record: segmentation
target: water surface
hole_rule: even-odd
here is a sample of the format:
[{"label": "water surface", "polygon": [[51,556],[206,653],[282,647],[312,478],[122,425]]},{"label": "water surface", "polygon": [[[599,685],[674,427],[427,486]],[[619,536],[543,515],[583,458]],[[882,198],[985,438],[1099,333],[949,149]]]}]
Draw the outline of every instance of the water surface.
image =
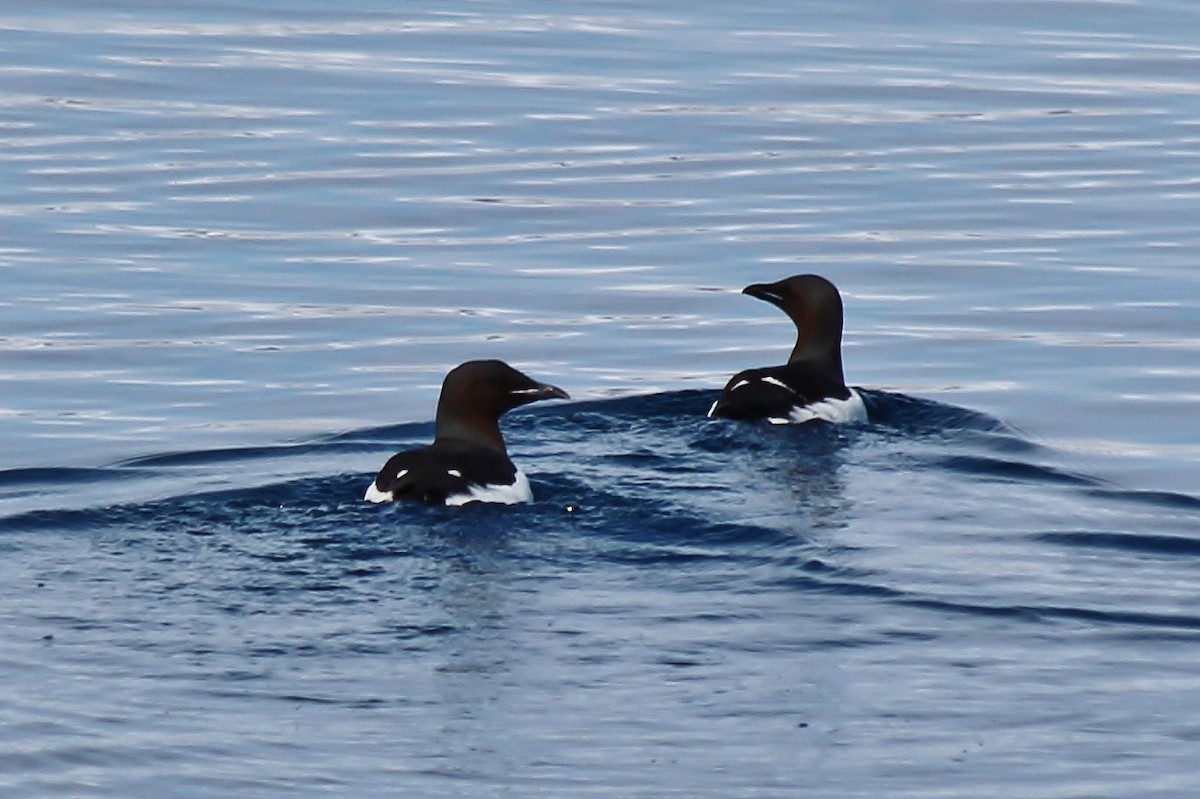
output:
[{"label": "water surface", "polygon": [[[58,1],[0,13],[0,277],[0,490],[1,784],[5,796],[862,796],[1187,797],[1195,796],[1198,398],[1198,13],[1190,2],[792,5],[441,3],[406,10],[367,0],[333,7],[303,0],[163,8],[134,0],[96,10]],[[455,363],[500,356],[581,400],[516,412],[505,426],[514,456],[533,478],[536,503],[518,508],[374,508],[359,501],[367,480],[392,451],[427,441],[439,381]],[[829,276],[846,297],[846,373],[872,397],[872,422],[852,428],[765,429],[704,419],[715,391],[733,371],[786,358],[792,330],[776,309],[737,294],[742,286],[809,270]]]}]

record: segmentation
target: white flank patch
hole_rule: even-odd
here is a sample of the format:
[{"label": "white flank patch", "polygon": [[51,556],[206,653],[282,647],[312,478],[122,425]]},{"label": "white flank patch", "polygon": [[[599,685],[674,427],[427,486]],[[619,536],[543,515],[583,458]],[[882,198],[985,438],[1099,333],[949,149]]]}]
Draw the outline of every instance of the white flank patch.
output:
[{"label": "white flank patch", "polygon": [[793,407],[789,415],[789,422],[795,424],[818,420],[841,424],[866,422],[868,418],[865,404],[858,392],[851,388],[849,399],[827,399],[804,406]]},{"label": "white flank patch", "polygon": [[364,496],[364,500],[376,503],[380,503],[393,501],[394,497],[392,491],[384,492],[379,490],[373,480],[367,490]]},{"label": "white flank patch", "polygon": [[467,493],[449,496],[446,500],[446,506],[459,506],[472,502],[482,502],[508,504],[514,504],[532,501],[532,493],[530,485],[527,477],[521,470],[517,469],[513,485],[470,485]]},{"label": "white flank patch", "polygon": [[[369,486],[364,496],[364,500],[376,503],[390,502],[394,500],[393,492],[389,491],[385,492],[378,489],[374,479]],[[397,473],[395,480],[401,478],[408,473],[409,469],[403,469]]]},{"label": "white flank patch", "polygon": [[462,477],[462,473],[456,469],[447,469],[447,474],[453,477]]}]

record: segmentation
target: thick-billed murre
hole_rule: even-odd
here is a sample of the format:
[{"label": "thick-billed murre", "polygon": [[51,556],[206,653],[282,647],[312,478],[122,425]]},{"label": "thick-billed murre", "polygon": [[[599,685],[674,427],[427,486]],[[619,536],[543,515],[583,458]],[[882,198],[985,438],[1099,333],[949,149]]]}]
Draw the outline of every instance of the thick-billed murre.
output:
[{"label": "thick-billed murre", "polygon": [[807,274],[789,277],[774,283],[748,285],[742,293],[769,302],[784,311],[796,325],[796,342],[787,363],[780,366],[748,369],[734,374],[710,409],[708,416],[742,420],[764,419],[777,424],[798,423],[819,419],[831,422],[861,422],[867,419],[866,407],[859,393],[845,385],[841,356],[843,305],[838,289],[824,277]]},{"label": "thick-billed murre", "polygon": [[479,360],[462,363],[448,373],[443,383],[436,412],[434,442],[427,447],[400,452],[390,458],[367,489],[364,499],[378,503],[396,500],[413,500],[433,504],[459,505],[474,501],[512,504],[533,499],[528,479],[509,459],[498,421],[504,413],[516,407],[545,399],[569,398],[567,393],[558,387],[538,382],[500,360]]}]

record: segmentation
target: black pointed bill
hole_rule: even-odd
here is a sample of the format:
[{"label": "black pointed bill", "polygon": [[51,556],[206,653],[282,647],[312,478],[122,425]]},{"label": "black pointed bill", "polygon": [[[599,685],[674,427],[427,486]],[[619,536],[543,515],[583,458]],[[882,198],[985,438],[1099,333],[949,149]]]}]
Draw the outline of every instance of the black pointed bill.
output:
[{"label": "black pointed bill", "polygon": [[781,306],[784,298],[774,284],[753,284],[744,288],[742,293],[755,298],[769,302],[777,306]]}]

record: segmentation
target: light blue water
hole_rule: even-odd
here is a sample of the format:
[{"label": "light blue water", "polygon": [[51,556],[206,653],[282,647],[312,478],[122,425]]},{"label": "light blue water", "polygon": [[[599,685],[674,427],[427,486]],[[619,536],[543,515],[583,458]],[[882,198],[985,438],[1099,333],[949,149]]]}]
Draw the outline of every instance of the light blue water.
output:
[{"label": "light blue water", "polygon": [[[1200,216],[1200,12],[1190,3],[745,4],[726,9],[677,4],[322,4],[297,1],[196,7],[132,2],[99,10],[52,2],[0,14],[0,564],[0,792],[7,796],[1194,797],[1200,686],[1195,672],[1200,574],[1200,369]],[[537,502],[521,508],[371,508],[358,498],[389,453],[428,440],[437,388],[448,367],[475,357],[500,357],[571,391],[581,402],[518,411],[505,423],[512,453],[532,478]],[[833,278],[846,296],[846,375],[871,391],[872,423],[855,428],[765,429],[704,419],[712,394],[733,371],[784,359],[792,331],[778,311],[737,293],[743,285],[806,270]]]}]

